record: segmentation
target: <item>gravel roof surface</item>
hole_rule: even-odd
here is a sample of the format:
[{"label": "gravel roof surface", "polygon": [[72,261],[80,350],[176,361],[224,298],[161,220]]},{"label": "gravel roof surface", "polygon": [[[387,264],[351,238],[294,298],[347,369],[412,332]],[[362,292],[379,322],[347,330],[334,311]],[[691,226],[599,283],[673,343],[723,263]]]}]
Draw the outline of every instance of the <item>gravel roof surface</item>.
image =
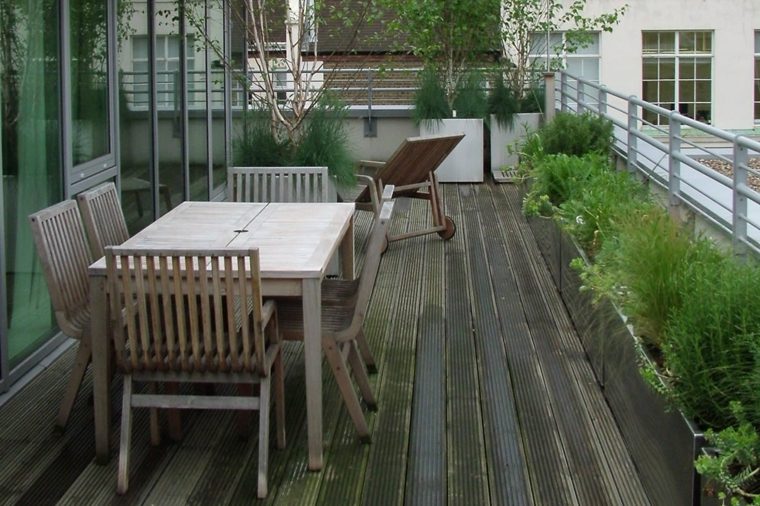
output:
[{"label": "gravel roof surface", "polygon": [[[715,159],[697,159],[698,162],[729,177],[733,177],[733,168],[731,163],[723,160]],[[760,192],[760,158],[750,158],[749,165],[754,172],[749,174],[748,181],[750,187],[755,191]]]}]

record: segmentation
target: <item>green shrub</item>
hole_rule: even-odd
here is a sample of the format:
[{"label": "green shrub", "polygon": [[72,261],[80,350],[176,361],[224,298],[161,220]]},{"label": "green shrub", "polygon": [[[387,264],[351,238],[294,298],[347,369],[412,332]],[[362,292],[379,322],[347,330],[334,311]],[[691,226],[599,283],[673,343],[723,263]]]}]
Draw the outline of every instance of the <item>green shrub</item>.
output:
[{"label": "green shrub", "polygon": [[670,314],[665,331],[666,335],[662,348],[663,357],[673,399],[685,413],[704,425],[717,429],[730,426],[734,421],[728,407],[732,401],[739,402],[745,411],[747,421],[756,428],[760,427],[760,298],[756,295],[760,282],[760,267],[725,260],[718,268],[708,264],[692,269],[688,281],[682,285],[681,302]]},{"label": "green shrub", "polygon": [[330,174],[339,186],[350,186],[356,183],[353,160],[348,149],[347,133],[345,129],[346,121],[346,107],[341,103],[326,93],[309,113],[304,123],[300,140],[292,155],[292,166],[328,166]]},{"label": "green shrub", "polygon": [[639,182],[631,178],[627,173],[615,171],[607,159],[598,155],[587,155],[583,158],[608,168],[592,172],[588,181],[565,202],[559,206],[558,216],[562,227],[575,237],[590,257],[594,257],[605,240],[616,236],[618,227],[628,217],[641,214],[655,206],[648,197],[648,192]]},{"label": "green shrub", "polygon": [[563,153],[569,155],[581,156],[588,153],[593,152],[609,155],[612,144],[613,127],[611,122],[595,114],[588,113],[580,115],[569,113],[558,113],[552,121],[541,128],[538,132],[542,139],[543,150],[547,154]]},{"label": "green shrub", "polygon": [[279,140],[272,130],[269,112],[262,110],[251,110],[246,113],[243,119],[241,134],[233,141],[233,158],[236,166],[284,166],[289,164],[290,152],[289,142]]},{"label": "green shrub", "polygon": [[[523,208],[527,214],[540,214],[546,216],[552,213],[547,213],[545,206],[537,206],[540,201],[547,202],[541,197],[545,195],[552,206],[557,207],[581,192],[587,183],[598,174],[610,170],[609,163],[605,157],[595,154],[591,154],[585,157],[568,156],[563,154],[536,157],[535,165],[531,168],[532,186],[525,199]],[[538,208],[541,212],[535,212]]]},{"label": "green shrub", "polygon": [[545,99],[545,89],[541,86],[534,86],[528,90],[519,102],[519,112],[524,113],[538,113],[543,112]]}]

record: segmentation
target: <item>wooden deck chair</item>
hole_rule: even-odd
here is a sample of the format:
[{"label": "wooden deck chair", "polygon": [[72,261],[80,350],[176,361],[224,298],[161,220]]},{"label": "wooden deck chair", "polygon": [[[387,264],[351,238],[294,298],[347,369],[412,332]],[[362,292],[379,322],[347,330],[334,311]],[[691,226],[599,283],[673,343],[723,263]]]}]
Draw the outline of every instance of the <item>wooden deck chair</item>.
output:
[{"label": "wooden deck chair", "polygon": [[129,234],[124,216],[114,183],[108,182],[93,189],[79,194],[77,199],[92,250],[94,258],[104,257],[104,250],[105,246],[119,245],[129,239]]},{"label": "wooden deck chair", "polygon": [[328,198],[328,172],[327,167],[228,167],[228,200],[234,202],[326,202]]},{"label": "wooden deck chair", "polygon": [[91,358],[89,291],[88,267],[93,261],[80,214],[76,204],[73,200],[68,200],[32,214],[29,218],[37,251],[42,265],[57,324],[65,335],[79,340],[74,366],[71,372],[55,423],[58,429],[64,429],[67,423],[84,375]]},{"label": "wooden deck chair", "polygon": [[[346,361],[349,365],[366,405],[372,410],[376,409],[376,402],[365,370],[359,347],[367,345],[362,329],[379,267],[382,250],[393,208],[394,201],[384,202],[372,229],[361,273],[357,280],[325,279],[322,284],[322,330],[322,346],[346,406],[362,442],[371,442],[368,426],[352,383]],[[284,339],[303,340],[303,321],[301,300],[297,299],[278,299],[278,309],[280,316],[280,326]]]},{"label": "wooden deck chair", "polygon": [[436,233],[446,241],[455,235],[456,228],[452,219],[444,214],[438,182],[434,172],[465,135],[463,134],[406,138],[386,162],[359,160],[359,166],[370,170],[376,186],[373,191],[369,186],[356,197],[357,209],[376,210],[381,206],[377,196],[383,194],[383,185],[390,184],[396,185],[392,197],[406,197],[430,200],[433,227],[388,237],[389,242],[426,234]]},{"label": "wooden deck chair", "polygon": [[[275,301],[262,302],[258,249],[178,250],[134,249],[108,246],[106,250],[106,268],[112,315],[123,315],[125,322],[115,321],[113,338],[117,370],[124,374],[121,431],[117,492],[123,494],[128,490],[132,408],[151,408],[151,443],[158,444],[160,440],[156,408],[259,410],[259,452],[257,493],[259,498],[266,497],[269,438],[269,410],[271,392],[274,388],[277,446],[282,449],[285,444],[283,362]],[[177,390],[158,395],[154,384],[164,382],[250,385],[259,384],[259,396],[182,394]],[[143,393],[134,387],[134,382],[148,382],[148,393]]]}]

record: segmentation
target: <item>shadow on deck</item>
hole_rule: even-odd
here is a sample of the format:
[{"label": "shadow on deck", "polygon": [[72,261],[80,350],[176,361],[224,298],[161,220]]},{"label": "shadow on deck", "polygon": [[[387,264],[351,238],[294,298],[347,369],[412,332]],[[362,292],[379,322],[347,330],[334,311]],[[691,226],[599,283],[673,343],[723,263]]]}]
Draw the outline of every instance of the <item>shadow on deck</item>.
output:
[{"label": "shadow on deck", "polygon": [[[379,372],[372,377],[380,409],[369,417],[374,439],[371,445],[359,444],[328,367],[324,367],[324,424],[325,468],[317,474],[307,471],[305,411],[302,359],[298,343],[287,349],[287,449],[270,453],[270,491],[267,504],[365,504],[568,505],[649,504],[632,463],[565,310],[521,212],[518,191],[513,185],[478,185],[443,185],[447,214],[453,216],[459,231],[449,243],[432,234],[391,244],[383,259],[365,330],[378,360]],[[205,412],[183,417],[185,433],[182,442],[149,446],[146,410],[136,410],[129,495],[115,496],[116,457],[106,466],[95,465],[92,413],[88,395],[80,395],[67,431],[62,435],[52,433],[53,421],[73,356],[69,351],[0,409],[0,503],[51,504],[158,504],[175,503],[226,504],[249,503],[255,499],[257,447],[254,426],[248,439],[239,438],[231,412]],[[394,234],[429,220],[423,202],[401,199],[392,224]],[[357,218],[357,251],[361,251],[369,220],[368,212]],[[115,456],[118,445],[118,422],[113,424],[111,444]],[[113,388],[114,409],[118,412],[119,382]],[[91,391],[89,373],[83,392]]]}]

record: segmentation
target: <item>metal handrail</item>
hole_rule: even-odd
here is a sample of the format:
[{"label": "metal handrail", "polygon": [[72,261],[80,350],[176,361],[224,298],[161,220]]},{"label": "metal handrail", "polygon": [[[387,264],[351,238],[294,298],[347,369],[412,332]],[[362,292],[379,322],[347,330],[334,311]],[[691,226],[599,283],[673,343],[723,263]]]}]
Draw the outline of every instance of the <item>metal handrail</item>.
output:
[{"label": "metal handrail", "polygon": [[[699,215],[731,235],[735,255],[744,256],[750,250],[760,254],[760,194],[748,185],[748,175],[758,173],[749,166],[750,153],[760,157],[760,143],[741,135],[723,130],[684,115],[565,72],[561,71],[557,80],[553,76],[556,110],[579,113],[588,112],[598,114],[612,122],[615,136],[614,148],[626,161],[628,170],[639,172],[665,189],[671,206],[686,205]],[[734,177],[729,177],[697,161],[698,156],[731,162]],[[726,147],[722,149],[703,147],[693,140],[698,135],[725,143]],[[648,121],[645,116],[657,118],[664,121]],[[682,134],[684,127],[691,133],[690,137]],[[667,124],[665,128],[656,123]]]}]

